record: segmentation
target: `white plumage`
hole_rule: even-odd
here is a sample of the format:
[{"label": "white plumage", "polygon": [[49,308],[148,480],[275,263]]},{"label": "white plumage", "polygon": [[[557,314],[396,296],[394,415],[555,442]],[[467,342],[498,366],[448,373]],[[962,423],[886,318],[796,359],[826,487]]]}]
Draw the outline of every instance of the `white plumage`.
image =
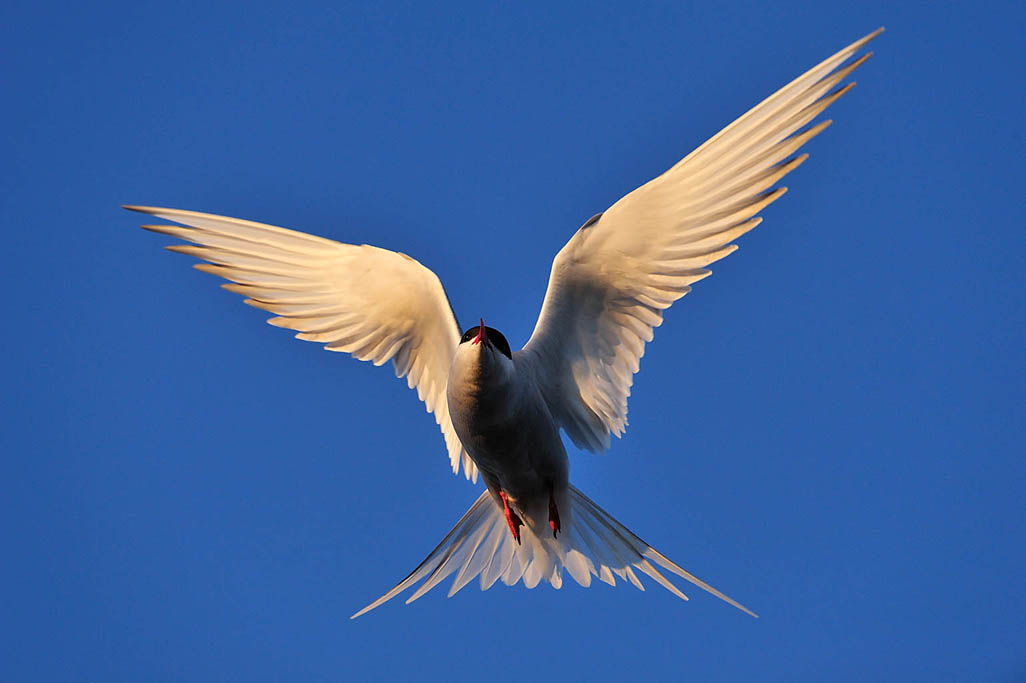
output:
[{"label": "white plumage", "polygon": [[392,590],[353,616],[360,616],[423,580],[408,602],[417,598],[454,573],[450,596],[477,577],[483,590],[497,582],[534,586],[544,580],[559,589],[564,571],[585,587],[595,577],[614,586],[616,576],[643,589],[636,572],[642,572],[679,597],[687,599],[659,570],[675,574],[746,612],[750,611],[658,553],[571,485],[560,429],[579,447],[596,452],[608,448],[611,435],[621,436],[627,425],[627,401],[635,372],[664,310],[710,273],[707,266],[736,250],[732,242],[762,221],[755,214],[786,192],[774,184],[808,158],[797,151],[831,122],[812,123],[819,114],[853,86],[841,82],[870,56],[854,57],[881,29],[848,46],[776,92],[655,179],[634,190],[580,228],[555,257],[545,298],[534,332],[522,350],[512,354],[500,333],[481,324],[462,335],[438,276],[408,256],[366,245],[355,246],[259,223],[188,211],[126,206],[181,225],[143,226],[191,243],[167,248],[206,260],[195,267],[232,281],[223,287],[246,297],[246,303],[274,314],[269,323],[299,332],[296,336],[380,365],[390,360],[434,416],[442,432],[453,470],[476,482],[480,473],[488,489],[418,568]]}]

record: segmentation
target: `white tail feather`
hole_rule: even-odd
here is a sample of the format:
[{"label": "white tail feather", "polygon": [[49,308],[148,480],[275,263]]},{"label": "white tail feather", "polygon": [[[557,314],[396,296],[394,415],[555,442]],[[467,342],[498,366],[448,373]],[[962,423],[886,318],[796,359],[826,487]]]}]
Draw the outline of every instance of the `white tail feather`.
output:
[{"label": "white tail feather", "polygon": [[507,585],[513,585],[522,580],[529,589],[545,580],[557,589],[561,587],[564,568],[581,586],[589,587],[593,575],[609,585],[616,585],[615,576],[632,583],[642,591],[644,587],[634,570],[645,574],[672,593],[684,600],[689,599],[660,572],[659,568],[671,572],[752,616],[756,614],[685,570],[651,547],[571,485],[568,496],[569,510],[561,505],[562,534],[555,540],[549,534],[547,525],[537,535],[529,525],[521,528],[522,545],[517,545],[509,532],[502,510],[486,490],[424,561],[406,578],[385,594],[352,616],[357,617],[385,603],[422,580],[423,584],[406,600],[407,604],[422,596],[452,574],[456,576],[448,593],[450,597],[479,575],[482,590],[488,590],[499,578]]}]

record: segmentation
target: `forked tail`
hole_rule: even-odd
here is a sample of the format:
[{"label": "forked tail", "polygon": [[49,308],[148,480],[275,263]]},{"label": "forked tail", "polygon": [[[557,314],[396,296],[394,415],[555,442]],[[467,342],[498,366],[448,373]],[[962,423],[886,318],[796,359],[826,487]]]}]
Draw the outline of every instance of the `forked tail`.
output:
[{"label": "forked tail", "polygon": [[381,605],[422,580],[425,580],[407,600],[407,604],[419,598],[452,574],[456,576],[448,593],[450,597],[479,575],[481,590],[487,590],[500,578],[505,585],[514,585],[522,579],[528,588],[533,588],[542,580],[560,589],[564,569],[582,586],[589,587],[593,576],[610,585],[616,585],[615,575],[645,590],[635,570],[646,575],[683,600],[689,599],[660,572],[659,568],[673,573],[754,617],[756,614],[688,572],[651,547],[571,485],[569,492],[570,509],[566,515],[561,504],[563,530],[557,540],[545,533],[537,535],[526,525],[522,531],[522,546],[515,543],[509,530],[503,513],[486,490],[433,551],[409,576],[381,597],[352,616],[357,617]]}]

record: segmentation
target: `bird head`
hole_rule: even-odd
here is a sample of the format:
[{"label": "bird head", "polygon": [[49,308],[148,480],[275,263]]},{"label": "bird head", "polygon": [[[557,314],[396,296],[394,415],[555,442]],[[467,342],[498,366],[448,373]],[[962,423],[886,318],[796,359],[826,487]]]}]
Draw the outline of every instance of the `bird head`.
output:
[{"label": "bird head", "polygon": [[485,326],[482,319],[478,325],[467,329],[461,337],[453,364],[453,372],[460,376],[471,378],[474,384],[482,383],[486,385],[504,384],[511,376],[513,371],[512,355],[509,344],[501,332],[493,328]]},{"label": "bird head", "polygon": [[491,327],[486,327],[481,319],[478,325],[467,329],[462,336],[460,342],[460,348],[465,344],[469,344],[471,349],[483,354],[496,356],[500,355],[511,361],[512,357],[508,342],[501,332]]}]

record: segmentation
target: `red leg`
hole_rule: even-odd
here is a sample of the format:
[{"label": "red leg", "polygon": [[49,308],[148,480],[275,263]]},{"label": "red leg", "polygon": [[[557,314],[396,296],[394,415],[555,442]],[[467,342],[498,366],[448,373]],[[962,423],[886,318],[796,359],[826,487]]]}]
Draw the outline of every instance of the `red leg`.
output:
[{"label": "red leg", "polygon": [[552,529],[554,538],[556,538],[561,528],[559,515],[555,500],[551,492],[550,491],[549,510],[549,524]]},{"label": "red leg", "polygon": [[524,524],[519,517],[510,507],[505,492],[501,491],[499,493],[504,505],[505,516],[510,529],[514,538],[519,546],[521,539],[519,528]]}]

